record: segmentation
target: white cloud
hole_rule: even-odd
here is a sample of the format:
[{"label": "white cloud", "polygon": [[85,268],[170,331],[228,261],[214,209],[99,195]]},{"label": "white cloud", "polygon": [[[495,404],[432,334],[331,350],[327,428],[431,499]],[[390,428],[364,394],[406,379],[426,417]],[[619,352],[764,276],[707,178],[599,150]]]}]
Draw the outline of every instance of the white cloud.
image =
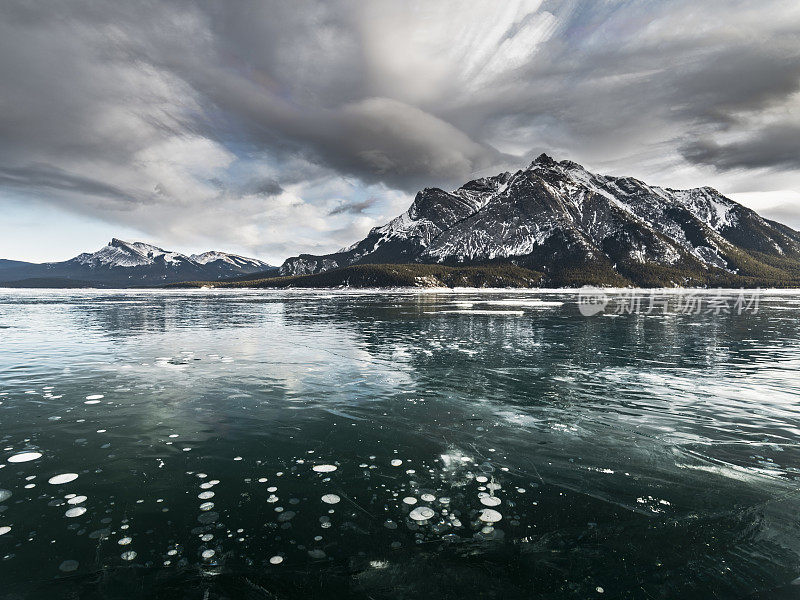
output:
[{"label": "white cloud", "polygon": [[760,3],[686,0],[580,2],[568,0],[376,1],[337,0],[294,3],[249,0],[219,5],[181,1],[109,3],[65,0],[55,10],[21,0],[7,0],[0,9],[0,199],[30,197],[125,228],[139,229],[164,244],[237,249],[276,260],[302,251],[325,252],[347,244],[405,208],[417,188],[428,185],[450,188],[472,177],[521,166],[542,150],[605,172],[631,175],[672,187],[710,185],[754,205],[757,199],[744,193],[784,190],[785,200],[763,210],[793,224],[800,222],[797,146],[800,50],[796,42],[800,5],[779,0]]}]

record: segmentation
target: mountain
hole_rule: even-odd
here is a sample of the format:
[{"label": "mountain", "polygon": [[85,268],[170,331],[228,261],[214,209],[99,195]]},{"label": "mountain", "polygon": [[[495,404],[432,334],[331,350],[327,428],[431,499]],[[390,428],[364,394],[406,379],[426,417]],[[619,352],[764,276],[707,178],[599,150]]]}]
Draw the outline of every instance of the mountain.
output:
[{"label": "mountain", "polygon": [[19,287],[29,281],[39,287],[63,287],[70,282],[79,286],[95,285],[107,287],[124,287],[156,285],[197,279],[216,280],[257,273],[274,274],[277,269],[261,261],[236,255],[213,251],[187,256],[183,254],[169,251],[141,242],[127,242],[114,238],[110,243],[94,253],[83,253],[68,261],[38,264],[18,261],[0,260],[0,285]]},{"label": "mountain", "polygon": [[[52,287],[77,286],[127,287],[227,280],[232,285],[368,285],[385,283],[438,281],[441,285],[488,284],[567,286],[590,284],[654,286],[752,286],[800,287],[800,232],[765,218],[708,187],[680,190],[652,186],[638,179],[594,174],[568,159],[558,162],[543,153],[525,169],[471,181],[451,192],[429,187],[419,192],[407,211],[349,247],[328,255],[302,255],[287,259],[279,270],[255,259],[213,251],[188,256],[143,243],[115,239],[95,253],[84,253],[68,261],[38,264],[0,259],[0,285]],[[278,276],[293,277],[323,274],[327,276],[300,280],[273,281]],[[432,270],[425,265],[458,268]],[[347,269],[358,265],[375,267],[368,269]],[[486,267],[464,271],[463,267]],[[397,269],[397,264],[415,268]]]},{"label": "mountain", "polygon": [[312,274],[350,265],[389,263],[412,263],[454,265],[511,264],[544,273],[543,286],[602,284],[650,286],[694,285],[773,286],[800,285],[800,233],[774,221],[770,221],[708,187],[684,190],[656,187],[631,177],[615,177],[593,174],[576,163],[566,160],[558,162],[543,153],[525,169],[471,181],[451,192],[429,187],[419,192],[408,210],[382,227],[373,228],[364,239],[333,254],[319,256],[306,254],[287,259],[281,267],[281,275]]}]

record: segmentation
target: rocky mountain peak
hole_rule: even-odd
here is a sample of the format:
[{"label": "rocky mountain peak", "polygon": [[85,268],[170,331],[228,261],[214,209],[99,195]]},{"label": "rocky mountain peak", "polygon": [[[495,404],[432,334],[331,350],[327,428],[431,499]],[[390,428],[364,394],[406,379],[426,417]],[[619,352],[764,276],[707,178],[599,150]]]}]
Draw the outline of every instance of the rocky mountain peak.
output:
[{"label": "rocky mountain peak", "polygon": [[539,156],[534,159],[529,168],[533,168],[536,166],[554,166],[558,164],[552,157],[545,153],[541,153]]},{"label": "rocky mountain peak", "polygon": [[317,256],[305,255],[288,259],[281,268],[282,275],[314,273],[352,264],[417,262],[457,265],[465,264],[510,263],[547,273],[551,285],[608,282],[618,285],[682,285],[688,282],[724,281],[782,273],[788,256],[798,261],[797,268],[800,273],[800,233],[765,220],[711,188],[676,190],[651,186],[633,177],[613,177],[588,172],[583,166],[568,160],[557,161],[543,152],[526,170],[473,180],[451,192],[429,187],[419,193],[408,211],[382,227],[374,228],[365,239],[332,255]]},{"label": "rocky mountain peak", "polygon": [[124,286],[139,285],[152,285],[193,280],[213,280],[270,271],[276,269],[259,260],[221,252],[212,251],[190,257],[178,252],[172,252],[144,242],[130,242],[114,237],[110,242],[95,252],[81,254],[67,261],[41,264],[20,263],[12,268],[1,269],[0,281],[12,281],[40,277],[72,279],[104,285]]}]

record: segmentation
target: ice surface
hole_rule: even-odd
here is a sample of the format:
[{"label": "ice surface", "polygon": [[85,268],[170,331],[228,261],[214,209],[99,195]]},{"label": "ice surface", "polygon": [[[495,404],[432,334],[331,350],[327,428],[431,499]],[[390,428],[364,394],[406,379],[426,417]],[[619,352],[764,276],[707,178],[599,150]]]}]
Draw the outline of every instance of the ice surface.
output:
[{"label": "ice surface", "polygon": [[78,474],[74,473],[64,473],[51,477],[47,482],[54,485],[59,485],[71,482],[78,478]]},{"label": "ice surface", "polygon": [[11,463],[20,463],[32,461],[39,458],[43,455],[38,452],[27,452],[18,454],[8,457],[7,461]]}]

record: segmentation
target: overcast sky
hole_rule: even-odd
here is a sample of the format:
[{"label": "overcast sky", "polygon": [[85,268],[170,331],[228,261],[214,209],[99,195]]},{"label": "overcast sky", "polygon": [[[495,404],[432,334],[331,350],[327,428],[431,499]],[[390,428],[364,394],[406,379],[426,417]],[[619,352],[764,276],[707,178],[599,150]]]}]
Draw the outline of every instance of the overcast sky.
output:
[{"label": "overcast sky", "polygon": [[453,188],[474,177],[524,167],[542,151],[604,173],[631,175],[670,188],[710,185],[767,216],[800,227],[800,2],[764,0],[549,1],[529,0],[320,1],[62,0],[4,0],[0,5],[0,258],[59,261],[106,244],[112,236],[149,241],[173,250],[232,250],[277,263],[298,252],[328,252],[348,244],[407,208],[417,189],[426,186]]}]

